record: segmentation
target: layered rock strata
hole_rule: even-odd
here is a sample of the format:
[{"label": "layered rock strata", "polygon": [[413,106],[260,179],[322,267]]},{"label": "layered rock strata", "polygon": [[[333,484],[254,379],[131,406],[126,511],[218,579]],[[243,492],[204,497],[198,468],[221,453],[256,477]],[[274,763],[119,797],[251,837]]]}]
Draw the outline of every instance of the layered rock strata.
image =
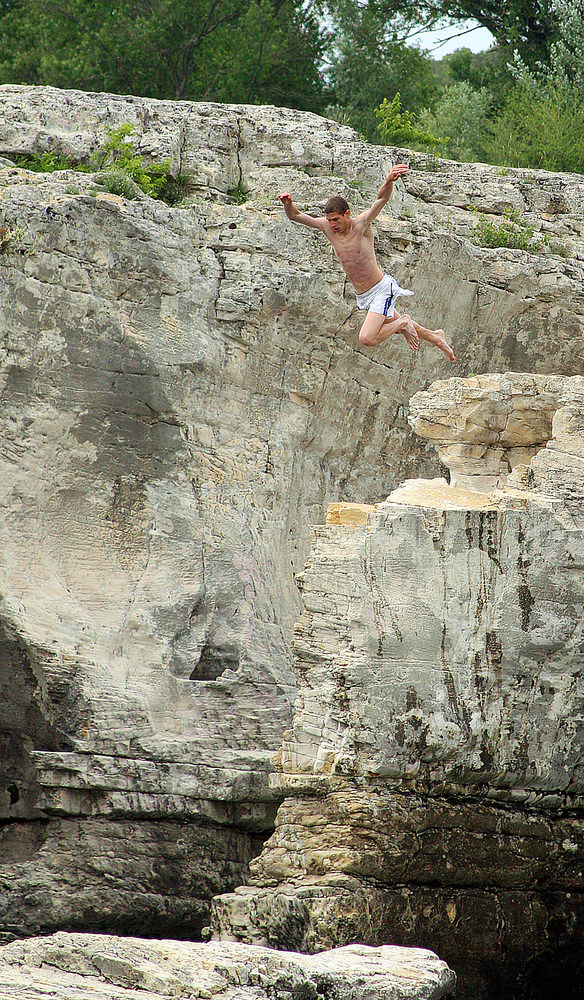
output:
[{"label": "layered rock strata", "polygon": [[79,1000],[153,1000],[160,997],[178,996],[208,1000],[262,1000],[266,998],[286,1000],[347,1000],[441,1000],[454,995],[455,977],[445,964],[428,950],[391,947],[371,948],[355,945],[312,956],[279,952],[258,947],[220,943],[196,944],[91,935],[59,933],[42,939],[9,945],[0,951],[0,986],[4,1000],[46,1000],[47,996],[74,996]]},{"label": "layered rock strata", "polygon": [[[416,439],[405,420],[410,393],[452,370],[443,355],[422,349],[415,356],[400,342],[372,352],[359,348],[353,296],[319,235],[287,223],[275,195],[288,188],[302,207],[318,213],[333,190],[345,195],[357,209],[372,200],[385,172],[408,152],[368,146],[350,129],[308,114],[281,109],[168,102],[31,87],[0,87],[0,592],[1,784],[0,930],[9,934],[68,927],[198,935],[213,894],[245,881],[249,858],[260,850],[282,793],[268,786],[269,761],[290,721],[296,685],[288,642],[301,606],[294,577],[308,555],[308,523],[322,521],[329,500],[358,496],[376,502],[404,477],[440,471],[430,444]],[[580,364],[574,340],[583,312],[582,188],[576,177],[514,171],[503,177],[488,166],[441,164],[436,172],[412,168],[377,224],[379,260],[415,291],[416,317],[446,327],[461,358],[457,372],[497,367],[573,373]],[[66,170],[44,175],[14,164],[17,157],[53,152],[85,164],[120,124],[131,124],[144,161],[169,159],[190,187],[188,199],[173,208],[142,195],[130,200],[100,188],[100,175]],[[509,203],[563,244],[570,257],[556,255],[551,242],[538,254],[484,250],[472,242],[473,204],[496,217]]]},{"label": "layered rock strata", "polygon": [[[347,942],[419,944],[436,949],[458,973],[461,998],[550,998],[560,992],[576,997],[584,985],[580,956],[584,937],[584,475],[584,379],[509,374],[439,382],[413,398],[411,419],[415,429],[446,448],[455,447],[462,488],[440,479],[408,481],[378,505],[336,504],[331,507],[328,526],[315,526],[309,562],[301,578],[304,611],[295,628],[294,646],[299,692],[292,729],[285,734],[272,785],[286,796],[278,812],[275,832],[252,865],[250,884],[214,901],[216,935],[311,951]],[[499,487],[488,492],[474,450],[481,443],[507,468]],[[508,474],[513,450],[539,451]],[[481,491],[468,488],[477,474]],[[465,468],[463,449],[472,449]]]}]

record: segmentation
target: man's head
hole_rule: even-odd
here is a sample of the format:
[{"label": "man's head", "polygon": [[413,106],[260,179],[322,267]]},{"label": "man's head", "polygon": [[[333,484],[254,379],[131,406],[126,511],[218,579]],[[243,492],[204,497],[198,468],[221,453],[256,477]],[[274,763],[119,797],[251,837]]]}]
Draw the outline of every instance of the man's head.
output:
[{"label": "man's head", "polygon": [[327,202],[325,206],[324,213],[327,220],[335,232],[344,232],[347,228],[351,221],[350,214],[350,207],[344,198],[340,196],[333,196]]}]

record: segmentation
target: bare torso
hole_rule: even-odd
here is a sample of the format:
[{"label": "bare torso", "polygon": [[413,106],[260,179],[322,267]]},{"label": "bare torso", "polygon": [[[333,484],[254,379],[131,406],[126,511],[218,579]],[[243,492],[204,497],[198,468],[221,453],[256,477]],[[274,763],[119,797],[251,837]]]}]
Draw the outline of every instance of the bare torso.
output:
[{"label": "bare torso", "polygon": [[367,291],[382,279],[383,273],[377,263],[375,255],[373,230],[370,223],[364,225],[356,218],[346,233],[338,233],[327,223],[324,228],[325,235],[333,246],[336,255],[356,292],[360,294]]}]

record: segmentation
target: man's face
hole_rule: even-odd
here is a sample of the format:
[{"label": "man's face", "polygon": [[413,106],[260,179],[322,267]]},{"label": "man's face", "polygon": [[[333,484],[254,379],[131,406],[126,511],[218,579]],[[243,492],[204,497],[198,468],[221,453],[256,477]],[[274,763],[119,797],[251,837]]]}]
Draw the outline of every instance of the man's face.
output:
[{"label": "man's face", "polygon": [[350,210],[347,210],[347,212],[343,214],[335,212],[327,213],[325,217],[332,228],[337,233],[344,233],[348,228],[350,224]]}]

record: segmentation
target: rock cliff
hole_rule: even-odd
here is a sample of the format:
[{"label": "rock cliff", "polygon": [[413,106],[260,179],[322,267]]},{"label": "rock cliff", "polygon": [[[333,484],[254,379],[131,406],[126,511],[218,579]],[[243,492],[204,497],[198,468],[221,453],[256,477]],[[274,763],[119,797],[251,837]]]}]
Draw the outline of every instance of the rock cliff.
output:
[{"label": "rock cliff", "polygon": [[[459,484],[411,479],[378,505],[336,504],[329,509],[328,525],[314,527],[310,559],[301,580],[304,611],[295,628],[294,646],[299,692],[292,729],[286,733],[272,783],[285,798],[278,812],[275,832],[252,865],[251,884],[214,901],[214,925],[218,934],[311,951],[346,941],[417,943],[437,949],[458,973],[460,998],[579,996],[584,984],[581,955],[584,932],[584,576],[584,379],[508,374],[438,382],[412,398],[411,424],[456,459]],[[496,465],[499,478],[487,491],[479,452],[492,477]]]},{"label": "rock cliff", "polygon": [[[411,153],[363,144],[352,130],[311,115],[282,109],[179,103],[28,87],[0,86],[0,496],[0,670],[2,747],[0,925],[8,934],[79,928],[197,935],[207,920],[211,896],[245,882],[249,859],[259,853],[285,789],[268,786],[269,762],[290,722],[296,687],[289,640],[302,608],[294,573],[301,570],[309,550],[308,524],[322,522],[329,501],[379,501],[406,476],[436,475],[441,469],[430,442],[418,439],[407,424],[407,399],[436,377],[500,368],[572,375],[581,369],[584,188],[579,177],[418,160],[376,224],[379,260],[416,294],[412,310],[420,321],[446,327],[460,360],[455,367],[423,346],[414,356],[399,342],[373,351],[359,348],[354,300],[320,236],[287,223],[275,195],[286,188],[307,211],[320,211],[330,193],[342,193],[357,209],[371,200],[390,165]],[[141,195],[132,201],[103,191],[94,175],[67,170],[40,174],[14,164],[17,157],[53,152],[84,162],[122,122],[132,124],[142,157],[168,159],[186,178],[191,193],[175,208]],[[537,252],[484,250],[472,240],[475,207],[495,220],[507,209],[519,210],[547,242]]]}]

